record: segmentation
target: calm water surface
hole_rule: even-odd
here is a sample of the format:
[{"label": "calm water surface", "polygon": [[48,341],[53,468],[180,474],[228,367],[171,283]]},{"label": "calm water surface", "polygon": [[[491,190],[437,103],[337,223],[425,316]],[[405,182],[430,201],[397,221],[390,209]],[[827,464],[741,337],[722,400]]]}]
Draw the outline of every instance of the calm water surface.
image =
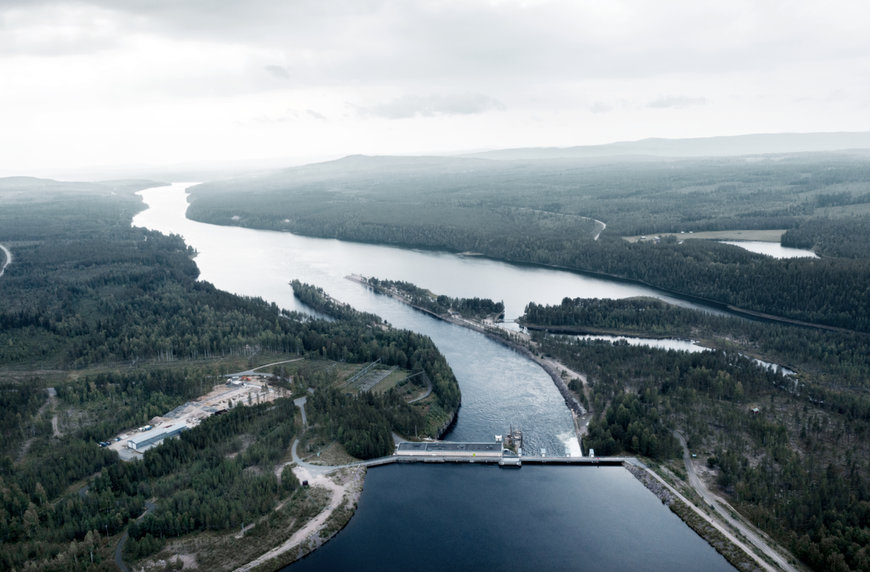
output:
[{"label": "calm water surface", "polygon": [[327,544],[285,570],[292,572],[311,570],[402,570],[429,571],[454,570],[688,570],[721,571],[733,569],[728,562],[667,509],[626,470],[620,467],[554,467],[526,466],[518,470],[476,465],[390,465],[369,470],[358,511],[346,528]]},{"label": "calm water surface", "polygon": [[761,241],[720,241],[726,244],[734,245],[749,251],[781,259],[788,258],[819,258],[813,251],[782,246],[778,243]]}]

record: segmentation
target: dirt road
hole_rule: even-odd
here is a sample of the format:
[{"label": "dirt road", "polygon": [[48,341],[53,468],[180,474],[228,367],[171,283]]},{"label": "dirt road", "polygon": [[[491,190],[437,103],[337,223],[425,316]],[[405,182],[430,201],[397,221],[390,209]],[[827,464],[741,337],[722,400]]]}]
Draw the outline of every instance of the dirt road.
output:
[{"label": "dirt road", "polygon": [[709,490],[697,474],[685,438],[679,433],[674,430],[674,435],[680,442],[683,449],[683,457],[690,486],[696,491],[706,505],[717,507],[716,514],[742,535],[746,540],[763,553],[781,569],[787,571],[798,571],[778,550],[785,550],[776,545],[774,541],[750,525],[730,515],[737,514],[736,510],[721,497]]},{"label": "dirt road", "polygon": [[[299,457],[297,451],[299,440],[295,439],[291,448],[293,471],[300,483],[307,481],[310,487],[320,487],[326,489],[330,496],[327,507],[284,542],[246,564],[236,569],[236,572],[245,572],[278,556],[305,544],[311,549],[315,548],[323,542],[320,532],[337,509],[343,505],[351,507],[357,503],[362,490],[364,474],[366,470],[363,464],[339,466],[323,466],[309,464]],[[304,412],[305,397],[295,400],[296,405]],[[281,464],[275,470],[276,476],[280,477],[285,465]],[[308,422],[303,418],[306,427]]]},{"label": "dirt road", "polygon": [[7,250],[9,249],[0,243],[0,250],[4,251],[5,259],[4,263],[0,269],[0,277],[2,277],[5,272],[6,268],[11,264],[13,258],[11,251]]}]

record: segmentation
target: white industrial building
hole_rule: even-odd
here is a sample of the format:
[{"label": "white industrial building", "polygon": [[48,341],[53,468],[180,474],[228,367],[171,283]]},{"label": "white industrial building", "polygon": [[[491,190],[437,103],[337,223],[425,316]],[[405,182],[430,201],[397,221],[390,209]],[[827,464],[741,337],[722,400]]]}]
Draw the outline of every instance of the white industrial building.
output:
[{"label": "white industrial building", "polygon": [[177,435],[188,428],[184,423],[177,423],[164,426],[149,430],[133,437],[128,438],[127,443],[127,447],[136,451],[141,452],[152,446],[157,445],[167,438]]}]

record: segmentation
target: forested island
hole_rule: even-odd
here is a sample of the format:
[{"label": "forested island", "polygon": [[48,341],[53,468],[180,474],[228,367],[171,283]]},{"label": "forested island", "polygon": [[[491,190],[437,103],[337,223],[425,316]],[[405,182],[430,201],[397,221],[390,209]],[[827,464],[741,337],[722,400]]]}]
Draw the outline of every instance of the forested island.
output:
[{"label": "forested island", "polygon": [[[175,554],[195,555],[199,564],[215,570],[238,566],[256,558],[322,511],[327,501],[319,489],[301,487],[287,465],[294,439],[313,452],[327,449],[347,459],[379,456],[392,450],[392,433],[436,436],[460,405],[459,387],[444,359],[429,338],[390,327],[374,316],[350,312],[327,320],[289,312],[260,299],[233,296],[199,280],[193,252],[179,237],[131,227],[131,217],[143,207],[134,191],[156,185],[149,181],[68,183],[28,178],[0,179],[0,241],[15,257],[0,280],[0,427],[4,436],[0,450],[0,569],[116,569],[117,562],[162,561],[167,568],[185,565]],[[281,396],[267,403],[240,402],[128,462],[102,444],[115,434],[137,428],[224,383],[225,374],[292,359],[265,372]],[[374,361],[390,369],[392,376],[368,390],[348,387],[346,381]],[[305,431],[292,400],[294,395],[310,395],[310,412],[320,429]],[[427,380],[435,387],[429,396],[409,405],[410,398],[424,393]],[[233,539],[246,526],[244,544]]]},{"label": "forested island", "polygon": [[442,294],[438,295],[405,281],[398,281],[356,276],[351,278],[369,287],[378,292],[400,298],[405,302],[416,308],[427,312],[438,317],[449,316],[457,316],[469,320],[497,322],[504,319],[504,303],[484,298],[453,298]]}]

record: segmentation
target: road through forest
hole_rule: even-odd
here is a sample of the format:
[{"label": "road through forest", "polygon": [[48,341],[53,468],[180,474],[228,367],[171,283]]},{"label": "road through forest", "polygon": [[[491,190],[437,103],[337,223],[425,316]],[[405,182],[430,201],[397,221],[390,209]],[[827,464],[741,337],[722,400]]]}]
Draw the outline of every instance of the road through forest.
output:
[{"label": "road through forest", "polygon": [[0,277],[2,277],[5,272],[6,268],[11,264],[13,257],[11,251],[6,247],[2,244],[0,244],[0,250],[4,251],[5,259],[4,263],[0,269]]}]

